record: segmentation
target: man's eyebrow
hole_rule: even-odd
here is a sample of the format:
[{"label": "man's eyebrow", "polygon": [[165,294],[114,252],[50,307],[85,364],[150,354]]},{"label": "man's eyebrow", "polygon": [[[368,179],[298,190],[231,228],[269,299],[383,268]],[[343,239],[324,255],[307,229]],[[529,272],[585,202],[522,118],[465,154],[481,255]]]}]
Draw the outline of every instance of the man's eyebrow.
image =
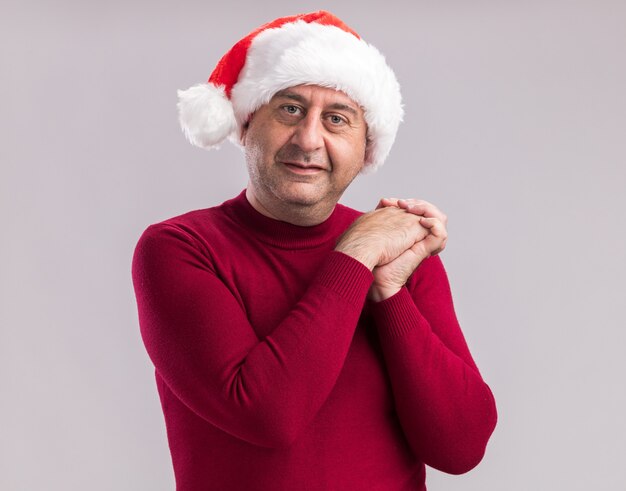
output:
[{"label": "man's eyebrow", "polygon": [[[307,103],[307,99],[299,94],[291,92],[287,89],[279,91],[274,95],[274,98],[284,98],[289,99],[305,104]],[[350,105],[342,103],[334,103],[327,107],[336,110],[340,110],[347,111],[355,116],[359,115],[357,109]]]},{"label": "man's eyebrow", "polygon": [[359,115],[358,114],[357,110],[353,107],[349,105],[341,103],[335,103],[331,105],[330,104],[329,108],[337,110],[341,110],[350,112],[351,113],[355,116]]},{"label": "man's eyebrow", "polygon": [[272,97],[275,98],[285,98],[294,100],[302,103],[306,103],[306,98],[296,93],[290,92],[289,93],[288,89],[284,89],[284,90],[279,91]]}]

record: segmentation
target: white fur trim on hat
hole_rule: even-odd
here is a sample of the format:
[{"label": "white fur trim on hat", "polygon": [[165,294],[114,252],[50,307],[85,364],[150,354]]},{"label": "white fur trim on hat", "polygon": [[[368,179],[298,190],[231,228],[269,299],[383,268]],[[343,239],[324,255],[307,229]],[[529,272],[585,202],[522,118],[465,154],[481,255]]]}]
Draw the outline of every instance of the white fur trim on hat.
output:
[{"label": "white fur trim on hat", "polygon": [[217,87],[209,83],[195,85],[186,90],[177,90],[179,101],[177,105],[181,127],[186,137],[193,144],[205,149],[217,148],[222,141],[237,129],[237,125],[232,105],[225,93],[223,87]]}]

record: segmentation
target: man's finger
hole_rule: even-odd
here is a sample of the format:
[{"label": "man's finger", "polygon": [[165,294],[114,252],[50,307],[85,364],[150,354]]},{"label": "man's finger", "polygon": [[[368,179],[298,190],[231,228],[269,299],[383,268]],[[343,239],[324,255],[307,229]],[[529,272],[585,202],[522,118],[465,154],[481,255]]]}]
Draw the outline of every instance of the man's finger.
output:
[{"label": "man's finger", "polygon": [[409,205],[406,209],[409,212],[417,215],[421,215],[428,218],[437,218],[445,225],[448,219],[446,215],[434,205],[430,203],[421,201],[417,203]]},{"label": "man's finger", "polygon": [[434,205],[428,201],[410,198],[403,198],[399,199],[395,198],[382,198],[375,209],[379,209],[384,207],[395,206],[401,208],[410,213],[430,218],[438,218],[446,226],[448,219],[446,215]]},{"label": "man's finger", "polygon": [[447,231],[444,224],[439,219],[422,217],[420,219],[420,223],[423,227],[428,229],[430,233],[424,240],[424,245],[430,255],[435,255],[441,252],[445,247],[447,240]]},{"label": "man's finger", "polygon": [[426,228],[428,228],[431,234],[441,238],[443,240],[447,235],[445,226],[439,218],[435,217],[420,217],[420,224]]},{"label": "man's finger", "polygon": [[379,209],[384,207],[395,206],[399,206],[397,205],[398,199],[396,198],[381,198],[377,206],[376,205],[376,209]]},{"label": "man's finger", "polygon": [[429,217],[439,217],[444,223],[447,219],[444,213],[440,210],[433,204],[429,202],[424,200],[414,199],[399,199],[398,202],[398,206],[411,212],[417,214],[422,214]]}]

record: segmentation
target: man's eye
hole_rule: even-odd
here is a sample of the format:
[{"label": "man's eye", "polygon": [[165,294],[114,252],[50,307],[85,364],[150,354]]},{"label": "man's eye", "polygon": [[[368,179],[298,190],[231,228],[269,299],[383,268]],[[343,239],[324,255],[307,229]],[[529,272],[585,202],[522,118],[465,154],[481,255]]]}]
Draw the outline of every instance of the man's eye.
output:
[{"label": "man's eye", "polygon": [[297,114],[299,110],[300,109],[296,106],[292,105],[287,105],[282,108],[288,113],[291,114]]},{"label": "man's eye", "polygon": [[335,115],[331,115],[329,119],[330,119],[331,123],[335,125],[341,124],[345,121],[344,120],[341,116]]}]

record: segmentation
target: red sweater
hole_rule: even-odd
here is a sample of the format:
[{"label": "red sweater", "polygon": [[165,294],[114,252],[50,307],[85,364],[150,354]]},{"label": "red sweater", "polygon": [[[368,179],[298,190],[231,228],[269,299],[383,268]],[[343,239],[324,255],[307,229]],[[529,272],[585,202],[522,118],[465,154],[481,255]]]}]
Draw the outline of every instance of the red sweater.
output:
[{"label": "red sweater", "polygon": [[425,464],[449,473],[464,473],[479,463],[497,419],[493,396],[476,368],[456,319],[446,274],[438,255],[423,261],[401,292],[377,304],[365,300],[374,275],[357,260],[333,250],[338,237],[361,213],[339,204],[325,223],[303,228],[263,216],[248,203],[244,193],[216,207],[188,212],[148,227],[140,237],[134,253],[132,271],[142,337],[155,369],[178,490],[425,490]]}]

